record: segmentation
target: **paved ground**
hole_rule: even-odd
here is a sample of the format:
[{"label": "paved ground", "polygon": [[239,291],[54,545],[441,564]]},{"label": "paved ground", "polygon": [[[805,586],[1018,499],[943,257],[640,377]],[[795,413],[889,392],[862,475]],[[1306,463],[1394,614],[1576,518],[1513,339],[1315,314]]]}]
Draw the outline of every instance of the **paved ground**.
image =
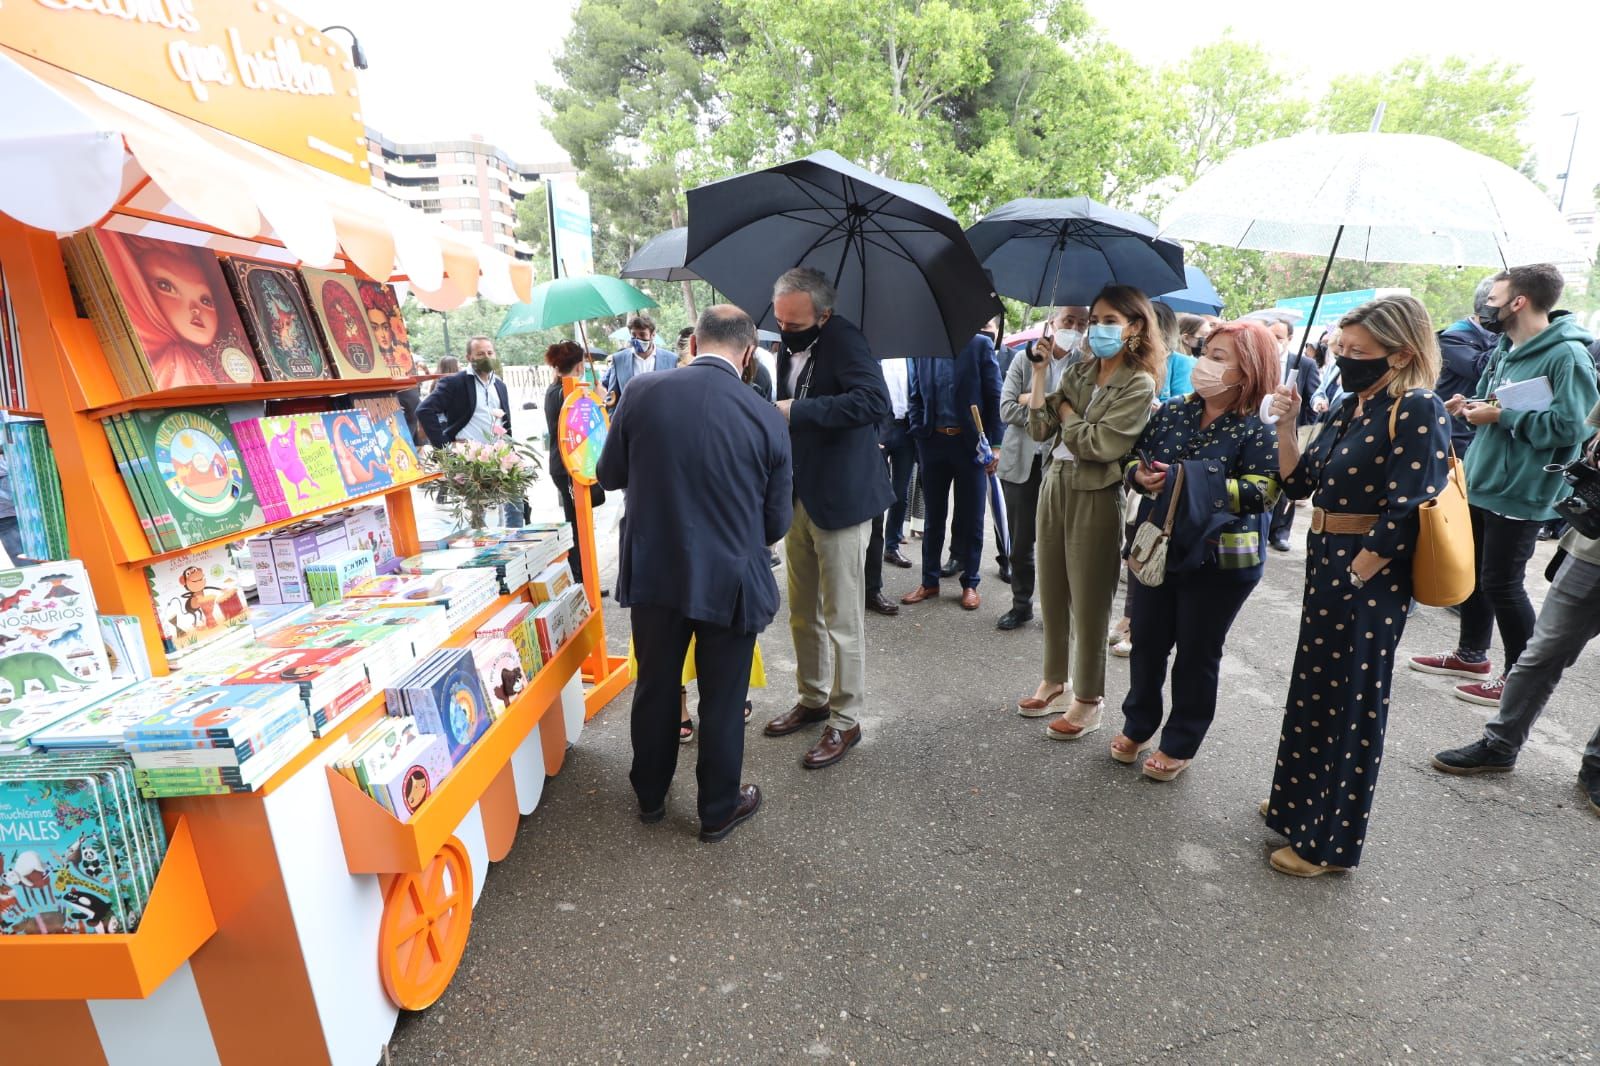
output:
[{"label": "paved ground", "polygon": [[[1269,871],[1265,856],[1277,844],[1254,811],[1270,780],[1304,561],[1299,551],[1274,563],[1235,628],[1224,668],[1224,705],[1199,762],[1175,784],[1157,785],[1106,757],[1109,729],[1077,744],[1052,743],[1012,705],[1037,682],[1040,632],[995,633],[1006,590],[985,574],[983,610],[967,615],[949,598],[885,619],[869,616],[873,694],[863,743],[837,768],[807,773],[797,765],[806,737],[763,738],[759,721],[792,703],[786,615],[762,639],[774,686],[758,694],[746,752],[747,778],[764,787],[766,808],[722,845],[697,843],[690,746],[664,824],[641,826],[627,781],[629,691],[589,725],[508,858],[490,872],[460,974],[435,1008],[403,1019],[392,1046],[393,1063],[1157,1062],[1589,1062],[1600,1058],[1600,825],[1574,784],[1580,744],[1600,721],[1600,656],[1594,648],[1568,676],[1514,775],[1449,779],[1426,768],[1432,751],[1472,739],[1486,713],[1451,697],[1446,682],[1400,671],[1380,792],[1362,869],[1350,876],[1298,882]],[[1427,610],[1411,623],[1402,652],[1442,649],[1453,641],[1453,618]],[[613,644],[626,642],[626,613],[610,607]],[[1112,660],[1112,699],[1125,692],[1126,663]],[[890,593],[909,591],[915,571],[891,571]]]}]

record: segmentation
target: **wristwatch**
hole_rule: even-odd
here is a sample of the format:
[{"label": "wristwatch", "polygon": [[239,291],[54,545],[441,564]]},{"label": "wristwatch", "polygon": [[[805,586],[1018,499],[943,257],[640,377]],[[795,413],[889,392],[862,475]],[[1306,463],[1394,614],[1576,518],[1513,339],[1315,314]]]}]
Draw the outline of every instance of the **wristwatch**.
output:
[{"label": "wristwatch", "polygon": [[1349,570],[1349,578],[1351,586],[1357,589],[1363,589],[1367,581],[1352,569]]}]

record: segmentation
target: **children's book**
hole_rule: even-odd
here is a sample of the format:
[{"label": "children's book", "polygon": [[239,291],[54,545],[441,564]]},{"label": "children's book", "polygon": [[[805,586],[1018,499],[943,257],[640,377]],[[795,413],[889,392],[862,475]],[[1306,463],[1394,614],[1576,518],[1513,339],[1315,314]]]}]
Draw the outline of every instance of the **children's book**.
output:
[{"label": "children's book", "polygon": [[32,696],[86,691],[111,677],[100,628],[92,589],[81,561],[62,560],[0,572],[0,706],[26,705]]},{"label": "children's book", "polygon": [[452,765],[458,762],[488,729],[492,719],[476,666],[469,650],[456,648],[437,650],[396,686],[388,702],[389,714],[410,713],[415,717],[420,731],[443,736],[446,740]]},{"label": "children's book", "polygon": [[260,429],[271,464],[275,468],[289,512],[296,515],[335,505],[348,497],[328,436],[327,428],[320,414],[270,415],[260,420]]},{"label": "children's book", "polygon": [[248,474],[226,408],[217,406],[174,409],[139,410],[131,413],[125,425],[135,434],[137,446],[152,460],[155,475],[152,515],[169,515],[184,546],[233,534],[263,523],[264,516]]},{"label": "children's book", "polygon": [[380,445],[387,455],[392,478],[399,483],[417,478],[420,474],[415,441],[400,404],[393,393],[375,396],[364,396],[354,399],[355,406],[368,414]]},{"label": "children's book", "polygon": [[378,354],[355,277],[312,268],[303,268],[301,272],[311,304],[322,327],[339,378],[379,378],[392,376],[389,368]]},{"label": "children's book", "polygon": [[153,562],[145,568],[164,647],[169,656],[182,655],[199,646],[212,644],[240,634],[241,626],[248,634],[248,617],[243,590],[245,582],[241,573],[235,568],[225,547],[218,546],[187,555]]},{"label": "children's book", "polygon": [[292,686],[225,684],[205,687],[188,694],[130,727],[125,734],[127,740],[136,742],[167,739],[186,740],[225,739],[235,741],[262,733],[283,718],[305,716],[298,690]]},{"label": "children's book", "polygon": [[445,736],[423,734],[413,739],[384,770],[372,776],[369,791],[375,799],[399,819],[406,820],[434,793],[453,766]]},{"label": "children's book", "polygon": [[359,409],[326,412],[323,416],[328,442],[333,452],[339,474],[349,495],[353,496],[380,491],[393,485],[388,454],[380,442],[369,417]]},{"label": "children's book", "polygon": [[330,377],[321,329],[305,295],[298,272],[290,266],[237,256],[222,256],[221,261],[225,278],[236,300],[245,327],[268,378],[275,380],[304,380]]},{"label": "children's book", "polygon": [[390,377],[409,377],[413,372],[414,364],[405,323],[392,287],[386,284],[367,279],[357,279],[356,283],[378,360]]}]

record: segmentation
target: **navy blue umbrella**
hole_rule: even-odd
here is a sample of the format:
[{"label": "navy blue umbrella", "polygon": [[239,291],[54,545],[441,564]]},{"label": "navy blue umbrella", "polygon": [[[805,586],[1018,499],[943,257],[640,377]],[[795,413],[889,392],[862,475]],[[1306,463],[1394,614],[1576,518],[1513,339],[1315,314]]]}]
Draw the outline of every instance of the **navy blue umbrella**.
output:
[{"label": "navy blue umbrella", "polygon": [[1018,199],[1002,205],[967,230],[968,237],[984,266],[992,273],[998,293],[1036,306],[1085,305],[1107,284],[1131,285],[1151,296],[1184,288],[1183,253],[1179,243],[1157,237],[1157,225],[1141,216],[1107,207],[1084,196],[1061,199]]},{"label": "navy blue umbrella", "polygon": [[1184,268],[1187,284],[1185,288],[1159,295],[1157,299],[1176,312],[1203,315],[1219,315],[1223,306],[1223,300],[1207,276],[1197,267],[1186,264]]},{"label": "navy blue umbrella", "polygon": [[820,270],[839,292],[835,311],[860,327],[877,357],[953,357],[1002,306],[958,222],[942,199],[928,187],[884,178],[851,163],[829,150],[794,161],[702,186],[688,192],[689,219],[685,266],[754,316],[761,327],[776,328],[770,308],[773,283],[785,270],[802,265]]},{"label": "navy blue umbrella", "polygon": [[619,277],[670,281],[697,281],[703,279],[684,267],[687,227],[677,227],[658,234],[645,243],[628,261],[619,273]]}]

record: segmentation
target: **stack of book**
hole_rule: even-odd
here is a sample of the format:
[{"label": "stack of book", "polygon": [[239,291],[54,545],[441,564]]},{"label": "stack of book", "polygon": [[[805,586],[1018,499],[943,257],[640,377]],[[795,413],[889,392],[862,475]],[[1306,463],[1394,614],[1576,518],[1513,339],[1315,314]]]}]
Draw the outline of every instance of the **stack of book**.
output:
[{"label": "stack of book", "polygon": [[134,766],[126,753],[100,751],[73,756],[37,756],[0,759],[0,840],[4,840],[0,917],[0,935],[128,933],[136,929],[160,869],[167,842],[157,805],[139,797]]},{"label": "stack of book", "polygon": [[4,468],[10,476],[10,491],[16,514],[23,558],[12,560],[12,565],[65,558],[69,554],[61,482],[44,424],[36,419],[10,418],[0,414],[4,421]]},{"label": "stack of book", "polygon": [[494,601],[499,593],[499,581],[494,571],[486,568],[470,568],[433,573],[419,579],[416,584],[405,586],[394,596],[379,602],[387,606],[414,606],[430,604],[442,605],[447,608],[446,624],[452,631],[465,625]]},{"label": "stack of book", "polygon": [[307,566],[304,574],[313,605],[322,606],[342,601],[352,588],[375,576],[372,553],[363,551],[348,551],[325,557]]},{"label": "stack of book", "polygon": [[416,720],[398,715],[380,720],[349,744],[348,752],[332,760],[333,767],[397,818],[405,821],[434,792],[452,767],[445,738],[441,735],[419,732]]},{"label": "stack of book", "polygon": [[135,779],[142,793],[149,798],[253,791],[312,741],[299,691],[294,686],[225,684],[201,688],[127,729],[124,743],[136,766]]},{"label": "stack of book", "polygon": [[236,534],[263,523],[264,515],[254,479],[248,474],[228,409],[222,405],[139,410],[106,418],[101,425],[153,553],[166,553]]},{"label": "stack of book", "polygon": [[529,582],[530,592],[535,603],[543,603],[557,598],[573,585],[573,581],[570,567],[564,562],[555,562],[550,564],[531,578]]},{"label": "stack of book", "polygon": [[305,583],[305,568],[325,556],[358,550],[372,553],[375,571],[380,574],[396,572],[399,567],[385,508],[381,503],[352,508],[320,519],[310,519],[267,535],[250,538],[246,543],[254,570],[259,601],[268,604],[310,602],[310,595]]},{"label": "stack of book", "polygon": [[443,737],[451,766],[457,764],[488,729],[492,720],[489,700],[483,689],[476,665],[470,652],[462,647],[436,650],[386,691],[387,713],[392,716],[408,715],[415,719],[419,732]]},{"label": "stack of book", "polygon": [[372,655],[369,647],[346,646],[314,648],[302,647],[272,651],[254,665],[226,679],[226,685],[247,686],[284,686],[298,697],[316,735],[321,736],[337,721],[362,703],[372,689],[366,666]]},{"label": "stack of book", "polygon": [[548,662],[571,637],[575,635],[590,615],[590,609],[583,587],[574,584],[553,600],[536,606],[531,617],[539,642],[544,661]]}]

